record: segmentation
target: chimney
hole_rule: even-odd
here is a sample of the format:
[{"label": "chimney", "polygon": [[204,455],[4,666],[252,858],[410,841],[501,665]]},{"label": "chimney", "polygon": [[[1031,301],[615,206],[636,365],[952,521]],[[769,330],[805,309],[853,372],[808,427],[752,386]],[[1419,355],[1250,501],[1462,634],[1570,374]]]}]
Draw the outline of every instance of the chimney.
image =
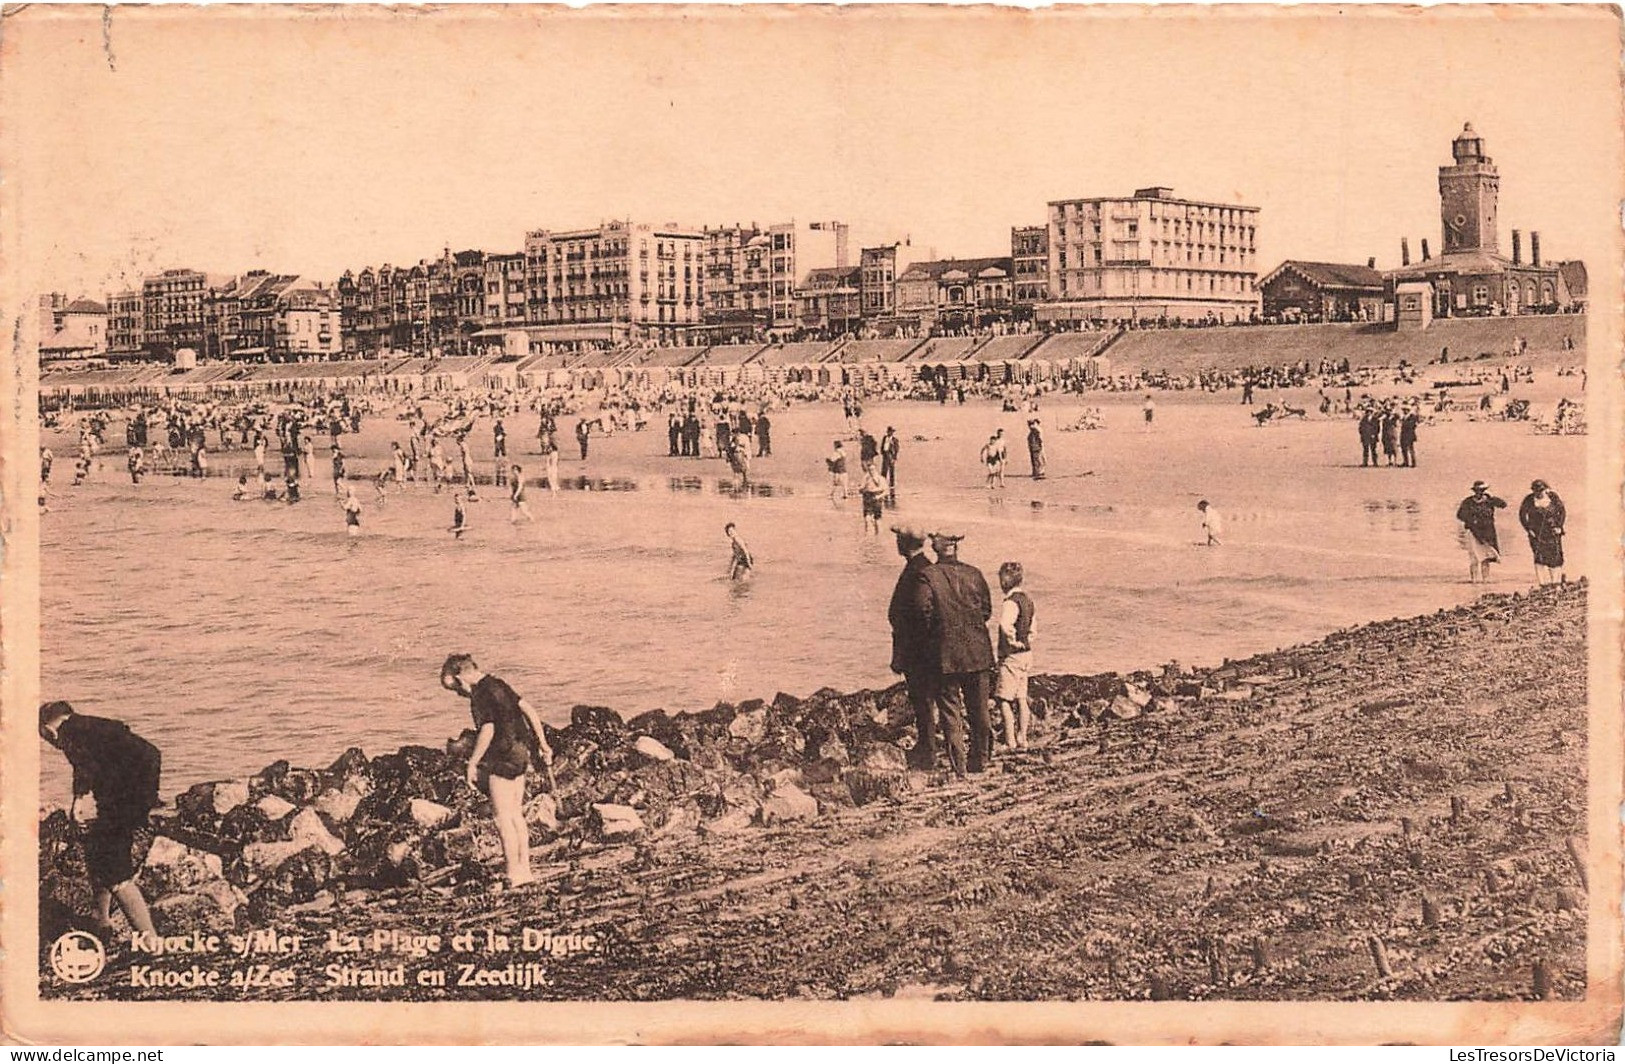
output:
[{"label": "chimney", "polygon": [[1402,266],[1409,266],[1411,262],[1408,238],[1401,237],[1401,248]]},{"label": "chimney", "polygon": [[1376,266],[1376,257],[1369,257],[1367,263],[1367,268],[1374,270]]},{"label": "chimney", "polygon": [[1424,263],[1430,260],[1430,253],[1428,239],[1424,237],[1421,241],[1421,259]]},{"label": "chimney", "polygon": [[1537,267],[1542,266],[1540,250],[1540,234],[1536,231],[1532,231],[1530,235],[1530,249],[1531,265]]},{"label": "chimney", "polygon": [[1522,249],[1522,234],[1520,230],[1512,229],[1512,265],[1521,265],[1522,259],[1521,251]]}]

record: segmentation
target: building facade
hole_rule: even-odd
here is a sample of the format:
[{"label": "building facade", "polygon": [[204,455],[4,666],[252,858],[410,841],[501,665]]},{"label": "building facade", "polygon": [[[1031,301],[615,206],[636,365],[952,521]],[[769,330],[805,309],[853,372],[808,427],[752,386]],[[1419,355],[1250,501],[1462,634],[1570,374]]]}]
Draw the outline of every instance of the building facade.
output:
[{"label": "building facade", "polygon": [[1049,300],[1049,229],[1045,226],[1012,227],[1011,234],[1011,254],[1014,286],[1013,301],[1020,316],[1030,316],[1035,307]]},{"label": "building facade", "polygon": [[896,281],[895,308],[897,317],[910,319],[918,331],[979,329],[1010,320],[1012,315],[1013,271],[1011,259],[1007,257],[935,260],[915,263],[902,272]]},{"label": "building facade", "polygon": [[759,336],[770,326],[772,317],[770,236],[753,223],[748,225],[723,226],[702,230],[705,239],[702,272],[704,300],[702,319],[708,339],[721,340]]},{"label": "building facade", "polygon": [[1512,230],[1511,259],[1501,256],[1498,234],[1499,171],[1485,151],[1484,139],[1467,123],[1452,143],[1452,163],[1439,168],[1438,185],[1443,252],[1436,258],[1429,253],[1427,240],[1422,241],[1422,261],[1411,263],[1407,241],[1403,245],[1401,267],[1385,275],[1390,302],[1396,299],[1399,285],[1424,283],[1431,287],[1433,318],[1530,313],[1552,313],[1584,303],[1584,293],[1576,297],[1567,284],[1570,277],[1585,275],[1582,263],[1577,271],[1542,259],[1539,232],[1530,233],[1529,260],[1524,261],[1522,231]]},{"label": "building facade", "polygon": [[1263,317],[1267,321],[1298,322],[1376,322],[1384,318],[1385,288],[1383,275],[1375,269],[1374,260],[1363,266],[1357,265],[1287,260],[1259,281]]},{"label": "building facade", "polygon": [[342,356],[344,352],[341,317],[333,292],[318,288],[294,287],[285,290],[278,299],[273,342],[273,357],[280,361],[325,360]]},{"label": "building facade", "polygon": [[860,312],[863,319],[871,321],[892,316],[895,312],[895,291],[898,262],[898,246],[894,244],[860,249]]},{"label": "building facade", "polygon": [[859,331],[863,322],[861,291],[861,267],[811,269],[797,290],[799,335],[833,339]]},{"label": "building facade", "polygon": [[145,352],[145,316],[142,290],[134,289],[115,293],[109,296],[108,350],[110,354],[123,355],[134,355]]},{"label": "building facade", "polygon": [[50,293],[40,297],[39,312],[39,356],[41,361],[100,357],[108,351],[109,312],[107,306],[89,299],[68,300],[64,293]]},{"label": "building facade", "polygon": [[485,257],[483,269],[484,290],[483,321],[489,327],[522,326],[526,319],[525,256],[523,251],[508,253],[490,254]]},{"label": "building facade", "polygon": [[770,328],[780,334],[794,333],[799,327],[796,292],[801,280],[813,270],[835,267],[844,269],[848,264],[849,226],[839,221],[801,223],[793,221],[769,226],[768,232],[768,274],[771,315]]},{"label": "building facade", "polygon": [[704,302],[703,273],[706,236],[701,231],[616,220],[591,229],[562,232],[535,230],[526,234],[527,316],[537,326],[595,326],[591,329],[555,330],[562,339],[616,341],[630,337],[668,343],[684,342],[701,322]]},{"label": "building facade", "polygon": [[155,356],[171,358],[178,349],[189,348],[201,353],[205,350],[207,318],[206,309],[211,289],[229,283],[229,278],[212,278],[199,270],[171,269],[143,280],[142,292],[144,345]]},{"label": "building facade", "polygon": [[1259,211],[1256,207],[1178,199],[1167,186],[1140,188],[1130,197],[1107,197],[1051,201],[1048,220],[1048,302],[1038,305],[1037,316],[1041,321],[1151,321],[1230,322],[1251,320],[1258,311],[1256,240]]}]

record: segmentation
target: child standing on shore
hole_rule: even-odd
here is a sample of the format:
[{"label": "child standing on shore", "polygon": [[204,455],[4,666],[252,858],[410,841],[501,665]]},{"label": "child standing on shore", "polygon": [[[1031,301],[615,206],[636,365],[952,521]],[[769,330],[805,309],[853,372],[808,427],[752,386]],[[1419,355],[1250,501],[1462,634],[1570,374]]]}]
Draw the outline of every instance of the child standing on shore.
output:
[{"label": "child standing on shore", "polygon": [[1204,499],[1198,503],[1197,508],[1202,516],[1201,530],[1205,541],[1202,545],[1212,547],[1220,544],[1218,537],[1222,530],[1222,524],[1221,519],[1216,509],[1212,507],[1208,501]]},{"label": "child standing on shore", "polygon": [[460,540],[467,529],[466,512],[462,493],[454,493],[454,507],[453,520],[450,529],[456,539]]},{"label": "child standing on shore", "polygon": [[534,521],[525,498],[525,487],[521,465],[515,464],[511,466],[510,503],[510,523],[516,523],[522,518],[527,522]]},{"label": "child standing on shore", "polygon": [[1034,607],[1031,599],[1022,587],[1024,572],[1020,562],[1008,561],[1001,565],[997,575],[1005,598],[1000,606],[998,644],[999,661],[993,699],[1001,711],[1006,744],[1011,750],[1027,747],[1031,715],[1028,687],[1032,658],[1031,648],[1034,631]]},{"label": "child standing on shore", "polygon": [[342,505],[344,511],[348,535],[352,537],[359,535],[360,527],[361,504],[355,495],[353,487],[345,485],[345,495]]}]

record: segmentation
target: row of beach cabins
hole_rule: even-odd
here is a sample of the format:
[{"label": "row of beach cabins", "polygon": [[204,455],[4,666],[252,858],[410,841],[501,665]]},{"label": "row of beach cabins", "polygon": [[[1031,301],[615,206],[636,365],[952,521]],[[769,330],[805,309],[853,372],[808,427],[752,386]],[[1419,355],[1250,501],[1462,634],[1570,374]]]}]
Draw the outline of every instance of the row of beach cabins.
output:
[{"label": "row of beach cabins", "polygon": [[918,380],[982,380],[1023,385],[1062,375],[1101,376],[1109,371],[1103,353],[1119,332],[1011,336],[949,337],[675,347],[634,344],[577,351],[554,351],[510,359],[500,353],[434,358],[411,356],[366,360],[275,363],[204,362],[184,371],[163,363],[107,369],[49,369],[41,372],[41,399],[90,405],[132,393],[150,396],[188,394],[244,395],[310,387],[334,390],[364,389],[416,393],[469,389],[486,390],[568,388],[588,389],[643,385],[725,386],[742,381],[879,387]]}]

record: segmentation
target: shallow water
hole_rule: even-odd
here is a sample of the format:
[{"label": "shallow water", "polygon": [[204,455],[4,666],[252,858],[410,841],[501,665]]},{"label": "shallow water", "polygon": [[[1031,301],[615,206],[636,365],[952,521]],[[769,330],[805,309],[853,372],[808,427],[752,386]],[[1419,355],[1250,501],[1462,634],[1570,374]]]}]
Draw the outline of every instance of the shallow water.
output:
[{"label": "shallow water", "polygon": [[[363,535],[349,538],[335,500],[313,483],[300,505],[230,501],[231,480],[154,477],[132,487],[114,458],[84,487],[61,487],[42,523],[42,691],[91,713],[120,717],[164,748],[166,793],[204,779],[254,771],[275,758],[322,766],[351,744],[375,753],[407,743],[438,745],[466,725],[467,706],[435,682],[446,653],[469,651],[558,722],[579,702],[622,711],[703,709],[718,701],[890,684],[885,608],[899,564],[889,538],[861,534],[855,496],[839,508],[828,499],[818,459],[839,427],[839,410],[795,410],[775,423],[777,457],[757,462],[755,490],[736,491],[720,463],[663,459],[663,432],[604,440],[558,496],[531,488],[532,524],[510,525],[505,494],[494,489],[469,507],[470,532],[460,541],[449,535],[451,497],[412,483],[380,505],[362,481]],[[1509,425],[1448,425],[1425,434],[1422,471],[1347,469],[1349,424],[1237,430],[1234,409],[1162,403],[1157,432],[1051,433],[1051,478],[1040,484],[1012,475],[1000,494],[981,488],[973,457],[994,414],[906,403],[882,412],[906,438],[899,516],[965,524],[964,558],[990,575],[1006,557],[1023,560],[1038,610],[1037,670],[1088,672],[1246,656],[1362,621],[1425,612],[1471,598],[1452,514],[1468,480],[1488,477],[1511,505],[1500,521],[1508,562],[1501,590],[1531,582],[1514,511],[1531,474],[1569,485],[1571,575],[1579,575],[1585,525],[1579,489],[1583,440],[1537,438]],[[726,581],[727,520],[738,521],[759,569],[745,584]],[[1197,495],[1220,500],[1226,529],[1222,548],[1197,548]],[[59,800],[67,785],[61,757],[44,754],[45,801]]]}]

